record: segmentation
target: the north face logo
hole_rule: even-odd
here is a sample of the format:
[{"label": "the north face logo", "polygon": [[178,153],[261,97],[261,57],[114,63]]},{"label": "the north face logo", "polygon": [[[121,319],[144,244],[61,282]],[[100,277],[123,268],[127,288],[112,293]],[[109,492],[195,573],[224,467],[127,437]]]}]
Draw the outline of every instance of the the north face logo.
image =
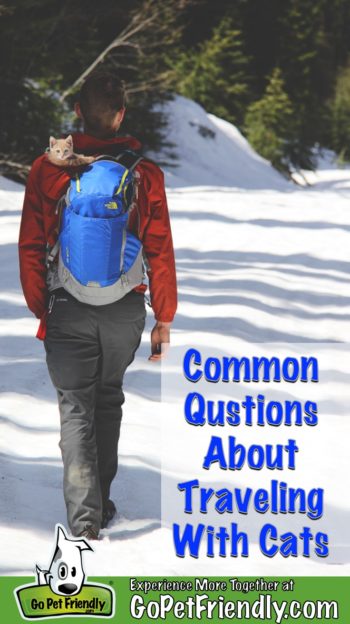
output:
[{"label": "the north face logo", "polygon": [[118,206],[116,202],[111,201],[111,202],[106,203],[105,206],[107,208],[113,210],[118,209]]}]

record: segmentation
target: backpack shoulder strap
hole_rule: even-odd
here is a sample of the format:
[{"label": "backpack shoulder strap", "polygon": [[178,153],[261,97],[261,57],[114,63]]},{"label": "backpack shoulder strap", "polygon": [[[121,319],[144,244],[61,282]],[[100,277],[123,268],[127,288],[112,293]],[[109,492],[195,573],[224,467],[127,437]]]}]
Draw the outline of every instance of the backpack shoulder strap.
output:
[{"label": "backpack shoulder strap", "polygon": [[96,158],[95,161],[102,160],[109,160],[120,163],[130,171],[132,171],[136,166],[144,157],[131,150],[126,150],[115,156],[109,155],[102,155]]},{"label": "backpack shoulder strap", "polygon": [[137,153],[130,150],[126,150],[122,152],[116,157],[117,161],[127,168],[131,172],[136,166],[143,158],[144,157]]}]

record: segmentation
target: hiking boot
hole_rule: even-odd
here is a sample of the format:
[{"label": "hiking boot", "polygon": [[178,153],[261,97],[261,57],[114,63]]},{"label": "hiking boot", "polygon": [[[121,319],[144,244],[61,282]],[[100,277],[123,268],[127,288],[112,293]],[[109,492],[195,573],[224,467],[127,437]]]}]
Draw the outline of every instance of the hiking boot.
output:
[{"label": "hiking boot", "polygon": [[102,513],[102,517],[101,528],[103,529],[107,527],[116,514],[116,508],[112,500],[108,500],[106,505],[103,509]]},{"label": "hiking boot", "polygon": [[98,540],[99,538],[98,534],[98,530],[94,527],[90,525],[87,525],[84,529],[79,535],[79,537],[83,537],[88,539],[89,540]]}]

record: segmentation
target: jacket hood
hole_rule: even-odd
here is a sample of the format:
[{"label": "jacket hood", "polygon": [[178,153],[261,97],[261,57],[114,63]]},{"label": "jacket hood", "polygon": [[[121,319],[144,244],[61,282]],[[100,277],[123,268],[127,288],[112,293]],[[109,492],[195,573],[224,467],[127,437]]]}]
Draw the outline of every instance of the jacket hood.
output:
[{"label": "jacket hood", "polygon": [[113,154],[126,149],[136,150],[137,151],[141,149],[141,144],[138,140],[131,136],[120,137],[116,137],[109,139],[100,139],[84,133],[73,133],[72,135],[73,139],[74,151],[78,153],[82,153],[86,155],[92,155],[99,153]]},{"label": "jacket hood", "polygon": [[[103,140],[83,133],[72,133],[73,140],[74,152],[86,155],[97,155],[101,154],[116,155],[123,150],[128,149],[138,151],[141,147],[141,143],[136,139],[130,136],[124,137],[117,137]],[[55,201],[61,197],[71,178],[69,169],[58,167],[49,162],[45,154],[37,159],[37,165],[41,168],[37,176],[40,188],[43,195]]]}]

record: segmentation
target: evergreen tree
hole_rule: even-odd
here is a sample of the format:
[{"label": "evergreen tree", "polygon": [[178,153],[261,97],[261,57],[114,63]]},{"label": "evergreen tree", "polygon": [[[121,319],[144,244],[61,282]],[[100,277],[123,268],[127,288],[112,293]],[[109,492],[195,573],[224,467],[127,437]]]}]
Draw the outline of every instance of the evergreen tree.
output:
[{"label": "evergreen tree", "polygon": [[335,89],[334,97],[331,103],[331,141],[330,145],[339,155],[342,161],[350,161],[350,63],[338,72]]},{"label": "evergreen tree", "polygon": [[175,67],[176,73],[176,89],[183,95],[200,103],[208,112],[213,113],[234,123],[241,123],[244,117],[244,112],[249,99],[249,79],[247,75],[248,60],[243,49],[241,32],[235,28],[232,19],[225,17],[213,31],[211,38],[200,45],[198,50],[190,50],[182,53]]},{"label": "evergreen tree", "polygon": [[0,43],[0,140],[2,154],[28,163],[46,147],[48,134],[70,129],[71,119],[66,116],[80,86],[71,91],[63,107],[57,96],[70,87],[143,9],[143,26],[130,41],[108,52],[102,62],[127,81],[129,102],[123,131],[137,134],[146,147],[155,150],[164,142],[162,130],[166,121],[155,106],[166,97],[170,88],[198,101],[209,111],[242,126],[247,107],[266,98],[266,79],[276,67],[280,67],[290,101],[295,112],[292,128],[294,135],[288,137],[288,159],[294,166],[312,167],[313,146],[317,142],[345,152],[347,139],[346,85],[348,78],[345,70],[337,77],[339,69],[345,66],[350,53],[350,0],[234,0],[181,0],[177,4],[170,0],[105,0],[98,8],[95,0],[1,0],[0,21],[2,32]]},{"label": "evergreen tree", "polygon": [[[134,34],[108,53],[103,59],[103,64],[125,80],[129,94],[129,105],[123,131],[138,135],[145,148],[157,149],[163,140],[162,135],[164,120],[160,114],[154,110],[154,105],[164,98],[168,85],[166,76],[167,68],[163,55],[175,42],[179,34],[175,24],[178,14],[170,0],[109,0],[104,0],[101,10],[97,8],[95,0],[8,0],[0,9],[2,33],[0,48],[0,86],[2,94],[0,122],[0,138],[2,157],[23,162],[30,162],[46,148],[49,134],[70,130],[72,119],[66,112],[71,109],[80,85],[71,92],[64,103],[60,102],[59,96],[74,83],[119,34],[132,24]],[[136,15],[141,15],[140,21],[135,20]]]},{"label": "evergreen tree", "polygon": [[326,113],[326,102],[331,92],[332,86],[332,66],[330,50],[331,42],[326,35],[325,26],[325,0],[287,0],[285,10],[280,19],[280,37],[279,48],[280,66],[283,72],[287,90],[297,114],[296,119],[295,138],[291,160],[297,166],[303,168],[314,168],[313,148],[316,142],[322,142],[324,131],[324,117]]},{"label": "evergreen tree", "polygon": [[245,119],[245,128],[247,137],[252,146],[264,157],[270,161],[274,167],[282,172],[288,173],[290,169],[291,155],[294,133],[294,121],[295,115],[290,98],[286,92],[280,68],[276,68],[271,75],[263,97],[248,107]]}]

